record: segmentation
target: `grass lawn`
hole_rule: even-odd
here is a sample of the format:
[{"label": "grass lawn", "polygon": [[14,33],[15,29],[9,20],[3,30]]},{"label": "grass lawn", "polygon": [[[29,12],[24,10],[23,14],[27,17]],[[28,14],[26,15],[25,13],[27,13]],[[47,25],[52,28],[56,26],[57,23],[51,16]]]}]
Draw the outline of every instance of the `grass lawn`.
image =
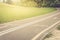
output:
[{"label": "grass lawn", "polygon": [[32,17],[35,16],[46,14],[55,10],[55,8],[41,8],[29,7],[20,7],[14,6],[16,7],[10,6],[9,6],[6,4],[0,3],[0,23],[9,22],[10,21],[19,20]]}]

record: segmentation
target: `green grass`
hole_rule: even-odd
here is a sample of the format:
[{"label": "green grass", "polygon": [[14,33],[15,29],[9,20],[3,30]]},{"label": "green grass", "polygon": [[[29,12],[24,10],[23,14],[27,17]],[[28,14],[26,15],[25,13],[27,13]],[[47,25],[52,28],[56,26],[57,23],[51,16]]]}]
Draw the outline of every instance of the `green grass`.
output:
[{"label": "green grass", "polygon": [[13,6],[9,6],[6,4],[0,3],[0,23],[9,22],[10,21],[19,20],[32,17],[35,16],[46,14],[55,10],[55,8],[41,8],[29,7],[18,7],[14,6],[13,8]]}]

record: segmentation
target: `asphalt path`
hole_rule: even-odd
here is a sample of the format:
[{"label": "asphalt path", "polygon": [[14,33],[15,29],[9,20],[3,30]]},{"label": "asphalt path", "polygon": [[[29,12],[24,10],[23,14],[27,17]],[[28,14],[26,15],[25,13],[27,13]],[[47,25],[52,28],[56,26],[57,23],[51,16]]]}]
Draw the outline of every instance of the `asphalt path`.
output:
[{"label": "asphalt path", "polygon": [[0,25],[0,40],[31,40],[39,33],[43,30],[49,27],[55,23],[60,20],[60,10],[58,10],[58,11],[50,13],[51,14],[45,14],[47,15],[40,16],[29,18],[22,20],[20,20],[12,22],[1,24]]}]

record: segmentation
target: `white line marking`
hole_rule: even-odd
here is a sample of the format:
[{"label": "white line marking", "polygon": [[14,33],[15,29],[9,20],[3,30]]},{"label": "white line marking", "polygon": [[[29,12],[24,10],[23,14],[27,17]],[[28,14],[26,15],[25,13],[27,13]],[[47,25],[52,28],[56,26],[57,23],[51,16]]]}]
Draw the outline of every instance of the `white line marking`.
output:
[{"label": "white line marking", "polygon": [[57,13],[53,15],[47,16],[49,17],[41,18],[43,19],[33,21],[20,26],[8,29],[0,32],[0,36],[4,35],[8,33],[12,32],[21,28],[23,28],[29,25],[30,25],[43,21],[47,19],[55,16],[60,14],[60,12],[58,13]]},{"label": "white line marking", "polygon": [[36,36],[31,39],[34,40],[35,40],[41,35],[45,32],[53,27],[57,24],[60,23],[60,20],[58,21],[52,25],[48,28],[47,28],[41,32],[36,35]]}]

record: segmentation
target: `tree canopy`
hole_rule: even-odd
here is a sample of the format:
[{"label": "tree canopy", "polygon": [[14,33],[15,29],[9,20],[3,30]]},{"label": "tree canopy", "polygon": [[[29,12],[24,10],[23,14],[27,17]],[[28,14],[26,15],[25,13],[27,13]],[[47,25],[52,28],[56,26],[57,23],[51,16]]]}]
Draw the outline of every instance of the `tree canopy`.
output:
[{"label": "tree canopy", "polygon": [[[60,0],[18,0],[20,1],[15,3],[15,4],[20,6],[24,6],[33,7],[53,7],[57,5],[60,5]],[[7,2],[5,3],[12,4],[13,4],[13,1],[11,0],[7,0]],[[5,2],[5,0],[2,1]]]}]

